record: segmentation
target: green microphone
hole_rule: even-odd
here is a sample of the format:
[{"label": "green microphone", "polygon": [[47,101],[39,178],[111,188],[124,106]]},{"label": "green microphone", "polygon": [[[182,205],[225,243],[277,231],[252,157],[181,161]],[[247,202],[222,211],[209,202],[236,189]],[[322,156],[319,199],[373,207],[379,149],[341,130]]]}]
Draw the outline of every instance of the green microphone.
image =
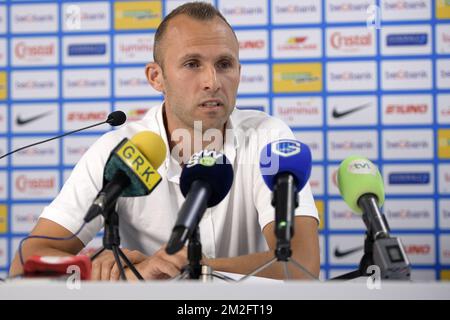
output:
[{"label": "green microphone", "polygon": [[385,238],[389,238],[389,228],[386,220],[379,208],[383,205],[385,198],[383,180],[380,173],[375,165],[371,161],[364,157],[358,156],[350,156],[343,161],[339,167],[337,177],[338,187],[341,195],[348,206],[356,213],[362,215],[363,220],[374,239]]}]

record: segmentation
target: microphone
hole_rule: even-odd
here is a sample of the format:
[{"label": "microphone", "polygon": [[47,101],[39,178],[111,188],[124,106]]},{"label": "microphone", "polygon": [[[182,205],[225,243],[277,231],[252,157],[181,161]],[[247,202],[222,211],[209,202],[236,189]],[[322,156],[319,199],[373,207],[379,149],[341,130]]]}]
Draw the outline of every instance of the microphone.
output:
[{"label": "microphone", "polygon": [[186,199],[179,211],[178,217],[165,250],[169,254],[174,254],[183,248],[186,241],[191,237],[207,208],[215,206],[225,198],[232,186],[234,173],[231,165],[225,155],[215,151],[204,150],[197,153],[193,154],[189,161],[183,169],[180,178],[180,188],[183,195]]},{"label": "microphone", "polygon": [[373,163],[369,160],[363,157],[355,156],[350,156],[340,164],[337,175],[338,188],[346,204],[356,213],[362,216],[367,228],[373,236],[373,239],[385,238],[389,238],[389,228],[385,216],[381,213],[379,208],[383,206],[385,198],[384,187],[383,181],[380,173]]},{"label": "microphone", "polygon": [[379,266],[382,279],[409,279],[411,271],[410,264],[403,246],[400,239],[390,236],[390,230],[384,214],[382,214],[379,208],[383,205],[385,199],[384,186],[382,178],[380,173],[374,164],[369,160],[363,157],[357,156],[350,156],[341,163],[338,170],[337,179],[339,191],[347,205],[356,213],[362,216],[364,222],[367,228],[367,235],[364,248],[364,255],[360,264],[359,275],[368,275],[367,270],[372,265]]},{"label": "microphone", "polygon": [[65,134],[60,135],[41,141],[25,146],[19,148],[3,155],[0,158],[1,159],[19,151],[47,142],[64,137],[65,136],[81,131],[97,126],[107,123],[113,126],[119,126],[126,122],[126,116],[124,112],[118,110],[110,113],[105,121],[101,122],[85,127],[65,133]]},{"label": "microphone", "polygon": [[164,160],[166,156],[166,147],[162,139],[158,134],[148,131],[142,131],[133,136],[130,140],[125,138],[121,141],[111,153],[104,170],[104,178],[105,184],[93,202],[84,219],[86,223],[91,221],[100,214],[104,215],[111,210],[119,196],[128,197],[135,197],[147,195],[160,183],[162,179],[157,170]]},{"label": "microphone", "polygon": [[294,234],[294,228],[293,223],[295,208],[298,207],[298,194],[308,181],[310,177],[312,165],[311,151],[307,145],[296,140],[286,139],[282,139],[267,144],[262,150],[260,156],[260,169],[264,182],[273,193],[271,205],[275,207],[275,231],[279,244],[285,244],[288,248],[290,240]]}]

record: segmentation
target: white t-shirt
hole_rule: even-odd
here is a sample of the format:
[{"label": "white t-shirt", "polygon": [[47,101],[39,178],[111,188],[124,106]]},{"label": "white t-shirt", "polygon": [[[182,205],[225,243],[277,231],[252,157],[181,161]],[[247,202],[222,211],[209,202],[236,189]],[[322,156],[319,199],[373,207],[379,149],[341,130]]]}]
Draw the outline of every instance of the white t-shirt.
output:
[{"label": "white t-shirt", "polygon": [[[88,209],[103,185],[103,171],[111,150],[125,137],[130,138],[140,131],[148,130],[159,134],[163,139],[167,148],[167,158],[158,169],[163,181],[148,195],[141,197],[119,197],[117,209],[120,223],[121,245],[126,248],[152,254],[168,241],[184,198],[179,188],[180,166],[170,154],[162,114],[162,105],[150,109],[142,120],[130,123],[117,130],[106,133],[95,142],[79,161],[57,197],[44,210],[41,217],[54,221],[74,233],[78,230]],[[274,209],[271,205],[271,192],[264,183],[259,168],[259,159],[260,151],[267,143],[280,138],[294,139],[293,132],[280,120],[258,111],[245,111],[235,109],[226,125],[227,130],[223,151],[233,166],[234,176],[233,184],[228,194],[217,206],[207,209],[199,225],[203,252],[208,257],[230,257],[263,251],[268,249],[262,230],[266,224],[274,220]],[[309,183],[301,190],[296,215],[311,216],[319,220]],[[78,237],[86,246],[103,227],[103,217],[98,217],[84,227]]]}]

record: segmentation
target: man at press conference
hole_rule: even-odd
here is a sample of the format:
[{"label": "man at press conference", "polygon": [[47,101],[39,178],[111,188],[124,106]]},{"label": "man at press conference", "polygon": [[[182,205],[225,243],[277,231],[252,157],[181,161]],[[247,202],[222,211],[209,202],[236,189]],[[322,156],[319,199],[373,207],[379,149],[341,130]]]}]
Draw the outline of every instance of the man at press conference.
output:
[{"label": "man at press conference", "polygon": [[[207,210],[200,223],[200,235],[203,252],[203,263],[218,271],[247,274],[273,258],[276,241],[274,230],[274,210],[271,204],[271,192],[264,183],[259,170],[259,153],[251,150],[260,150],[271,141],[261,136],[247,134],[264,130],[272,132],[271,139],[294,138],[293,133],[283,122],[262,112],[236,110],[235,105],[240,76],[239,46],[235,33],[220,12],[209,4],[198,2],[183,4],[166,16],[155,33],[154,61],[147,64],[145,71],[150,85],[163,94],[164,102],[150,109],[143,119],[106,134],[93,144],[80,160],[60,192],[51,204],[45,208],[31,234],[67,238],[73,235],[83,223],[83,218],[103,184],[103,172],[110,153],[121,140],[146,130],[154,132],[161,136],[167,148],[166,158],[158,170],[163,180],[150,195],[142,197],[119,198],[117,205],[123,251],[145,279],[166,279],[176,277],[188,262],[186,248],[173,255],[168,255],[164,249],[184,198],[180,191],[179,182],[183,164],[194,153],[208,147],[224,153],[233,166],[234,178],[230,192],[218,205]],[[295,234],[291,241],[292,257],[317,278],[320,269],[318,235],[318,215],[309,184],[299,192],[299,206],[296,210],[294,222]],[[76,255],[93,239],[103,226],[103,218],[99,217],[85,226],[77,236],[70,240],[60,241],[40,239],[30,239],[24,242],[22,251],[24,260],[34,255],[45,256],[65,256]],[[105,251],[92,262],[92,280],[119,280],[120,273],[111,251]],[[282,263],[276,263],[256,275],[279,279],[285,278]],[[17,253],[9,271],[11,276],[23,274],[23,267]],[[214,141],[202,139],[204,132],[211,129],[217,130],[223,135]],[[289,270],[292,277],[298,279],[310,279],[309,275],[290,265]],[[180,130],[189,133],[190,140],[187,144],[177,134]],[[127,279],[136,279],[130,269],[126,268]]]}]

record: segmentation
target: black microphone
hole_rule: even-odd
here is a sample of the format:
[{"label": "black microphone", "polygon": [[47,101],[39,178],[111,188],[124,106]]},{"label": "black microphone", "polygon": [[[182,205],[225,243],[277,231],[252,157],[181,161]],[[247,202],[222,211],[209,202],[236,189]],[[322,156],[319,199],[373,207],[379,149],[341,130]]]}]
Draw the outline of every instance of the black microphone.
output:
[{"label": "black microphone", "polygon": [[118,126],[123,124],[126,120],[126,114],[122,111],[118,110],[113,112],[108,115],[107,120],[82,128],[57,136],[41,141],[22,147],[0,156],[0,159],[4,158],[12,154],[25,149],[57,139],[61,138],[68,135],[91,128],[97,126],[107,123],[113,126]]},{"label": "black microphone", "polygon": [[183,248],[184,244],[191,236],[197,227],[206,209],[214,206],[221,202],[226,196],[231,188],[233,180],[233,169],[227,158],[223,154],[213,151],[204,150],[193,155],[182,171],[180,178],[180,188],[182,193],[186,199],[179,211],[178,217],[165,250],[169,254],[174,254]]}]

